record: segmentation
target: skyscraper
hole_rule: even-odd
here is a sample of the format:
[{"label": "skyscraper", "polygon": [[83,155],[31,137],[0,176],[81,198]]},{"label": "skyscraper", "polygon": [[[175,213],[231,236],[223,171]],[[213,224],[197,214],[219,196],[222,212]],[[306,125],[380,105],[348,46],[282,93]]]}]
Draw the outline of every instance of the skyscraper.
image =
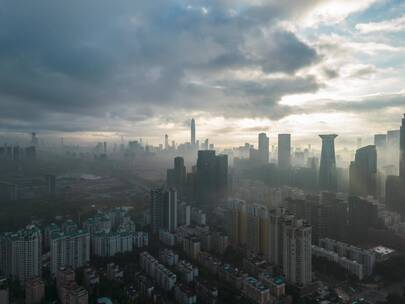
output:
[{"label": "skyscraper", "polygon": [[216,195],[218,200],[224,200],[227,198],[228,192],[228,156],[224,154],[220,155],[216,155]]},{"label": "skyscraper", "polygon": [[266,133],[260,133],[258,136],[258,150],[260,163],[264,164],[268,164],[269,162],[269,137],[267,137]]},{"label": "skyscraper", "polygon": [[371,145],[360,148],[356,152],[355,159],[350,165],[350,193],[354,195],[361,196],[367,196],[369,195],[376,196],[377,184],[377,153],[376,146]]},{"label": "skyscraper", "polygon": [[202,151],[198,151],[197,168],[197,181],[196,179],[197,192],[196,201],[201,205],[206,205],[212,203],[215,199],[215,193],[216,189],[215,185],[216,169],[216,158],[215,151],[207,150]]},{"label": "skyscraper", "polygon": [[286,169],[290,168],[291,164],[291,135],[289,134],[279,134],[278,137],[278,164],[280,169]]},{"label": "skyscraper", "polygon": [[175,189],[169,189],[165,191],[164,196],[163,204],[162,221],[163,227],[166,231],[173,232],[177,227],[178,220],[177,219],[177,193]]},{"label": "skyscraper", "polygon": [[399,175],[400,152],[400,130],[391,130],[387,132],[387,148],[386,155],[387,165],[392,166],[393,168],[393,175]]},{"label": "skyscraper", "polygon": [[212,205],[219,201],[224,199],[227,197],[228,179],[228,159],[226,155],[215,155],[215,151],[211,150],[200,150],[198,153],[197,165],[196,182],[196,201],[203,207],[208,207],[208,205]]},{"label": "skyscraper", "polygon": [[174,160],[174,187],[177,191],[177,193],[180,200],[184,197],[186,182],[186,168],[184,164],[184,159],[181,157],[176,157]]},{"label": "skyscraper", "polygon": [[162,226],[162,215],[163,193],[163,189],[161,188],[156,188],[151,190],[151,229],[153,233],[158,233],[160,229]]},{"label": "skyscraper", "polygon": [[195,122],[194,117],[191,121],[191,145],[194,147],[196,143],[196,135]]},{"label": "skyscraper", "polygon": [[320,167],[319,176],[319,185],[321,190],[336,191],[337,189],[337,181],[336,162],[334,140],[339,135],[333,134],[327,135],[319,135],[322,140],[322,147]]},{"label": "skyscraper", "polygon": [[169,138],[167,134],[165,134],[165,148],[164,146],[165,150],[167,150],[169,149]]},{"label": "skyscraper", "polygon": [[400,128],[400,176],[403,181],[405,180],[405,115],[404,113],[404,117],[402,120],[402,124]]},{"label": "skyscraper", "polygon": [[385,134],[375,134],[374,137],[374,145],[376,146],[377,152],[377,156],[378,162],[377,160],[378,168],[382,169],[385,166],[386,162],[385,158],[387,143],[387,135]]}]

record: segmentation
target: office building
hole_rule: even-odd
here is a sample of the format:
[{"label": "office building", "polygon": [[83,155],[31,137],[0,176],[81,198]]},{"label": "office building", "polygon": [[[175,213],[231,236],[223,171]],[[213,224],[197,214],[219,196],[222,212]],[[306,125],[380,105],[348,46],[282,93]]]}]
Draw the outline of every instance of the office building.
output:
[{"label": "office building", "polygon": [[376,146],[377,154],[378,162],[377,160],[378,168],[381,169],[386,165],[386,159],[387,139],[387,135],[385,134],[375,134],[374,137],[374,145]]},{"label": "office building", "polygon": [[355,159],[350,165],[350,192],[352,195],[363,196],[372,196],[376,197],[377,193],[377,153],[376,146],[372,145],[360,148],[356,152]]},{"label": "office building", "polygon": [[0,234],[0,272],[4,274],[7,277],[18,280],[23,284],[28,280],[35,277],[41,277],[42,237],[41,230],[36,226],[32,225],[16,232],[9,232]]},{"label": "office building", "polygon": [[392,166],[393,168],[393,172],[390,172],[394,175],[399,175],[399,171],[400,151],[400,130],[389,130],[387,133],[387,150],[386,154],[387,160],[387,166]]},{"label": "office building", "polygon": [[320,135],[322,142],[322,147],[320,167],[319,176],[319,186],[321,190],[334,191],[336,192],[337,188],[337,179],[336,164],[335,149],[334,140],[339,135],[333,134],[328,135]]},{"label": "office building", "polygon": [[50,263],[51,273],[54,274],[62,267],[71,267],[74,269],[85,266],[85,265],[90,259],[90,232],[80,230],[76,232],[67,233],[59,232],[54,232],[51,236],[50,255],[51,261]]},{"label": "office building", "polygon": [[174,232],[178,225],[177,216],[177,191],[174,189],[169,189],[164,192],[163,202],[162,223],[162,228],[167,231],[172,232]]},{"label": "office building", "polygon": [[196,145],[196,127],[194,118],[192,119],[191,120],[191,143],[192,147],[195,147]]},{"label": "office building", "polygon": [[178,197],[181,201],[185,196],[186,180],[186,168],[184,164],[184,159],[181,157],[176,157],[174,160],[174,173],[173,171],[174,176],[173,187],[176,189]]},{"label": "office building", "polygon": [[206,208],[214,206],[219,201],[226,199],[228,191],[228,159],[226,155],[215,155],[215,151],[209,150],[205,150],[203,151],[198,151],[196,183],[196,200],[201,208]]},{"label": "office building", "polygon": [[368,234],[368,230],[373,227],[377,225],[378,221],[378,205],[365,199],[354,197],[349,197],[348,203],[348,218],[349,230],[350,232],[348,236],[352,241],[360,241],[366,239]]},{"label": "office building", "polygon": [[259,160],[261,164],[268,164],[269,162],[269,138],[266,133],[260,133],[258,136],[258,152]]},{"label": "office building", "polygon": [[167,150],[169,149],[169,138],[168,134],[165,134],[165,142],[164,149]]},{"label": "office building", "polygon": [[291,166],[291,135],[289,134],[279,134],[278,137],[278,165],[280,169],[289,169]]},{"label": "office building", "polygon": [[177,219],[178,215],[177,200],[177,193],[175,189],[171,188],[169,189],[157,188],[151,190],[151,224],[153,233],[158,233],[161,228],[167,231],[172,232],[176,229],[178,225],[178,221]]},{"label": "office building", "polygon": [[164,190],[161,188],[156,188],[151,190],[151,231],[154,233],[158,233],[160,229],[161,229],[163,224],[162,221]]}]

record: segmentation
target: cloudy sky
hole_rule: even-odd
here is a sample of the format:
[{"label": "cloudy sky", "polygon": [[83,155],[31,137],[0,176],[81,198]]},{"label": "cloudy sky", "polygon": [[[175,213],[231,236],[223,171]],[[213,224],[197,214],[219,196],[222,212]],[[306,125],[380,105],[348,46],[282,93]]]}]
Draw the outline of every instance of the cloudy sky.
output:
[{"label": "cloudy sky", "polygon": [[0,0],[0,131],[4,136],[35,131],[41,135],[87,140],[118,140],[121,135],[127,138],[143,137],[147,142],[157,144],[163,141],[164,132],[178,142],[189,140],[188,124],[191,117],[197,119],[198,138],[210,137],[217,145],[236,145],[255,140],[259,130],[272,134],[291,132],[297,141],[318,141],[316,134],[328,132],[338,133],[342,141],[349,142],[359,136],[370,138],[371,134],[398,127],[405,108],[405,2],[400,0],[116,0],[71,0],[67,1],[41,0],[32,1]]}]

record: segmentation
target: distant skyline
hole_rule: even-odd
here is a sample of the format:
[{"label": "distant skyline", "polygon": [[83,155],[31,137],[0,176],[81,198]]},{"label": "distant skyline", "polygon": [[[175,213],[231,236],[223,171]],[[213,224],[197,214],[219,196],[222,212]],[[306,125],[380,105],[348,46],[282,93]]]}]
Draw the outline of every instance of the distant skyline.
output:
[{"label": "distant skyline", "polygon": [[42,0],[24,3],[11,0],[0,0],[0,138],[37,132],[40,138],[64,138],[81,142],[120,141],[121,135],[128,139],[143,138],[150,144],[164,143],[164,134],[177,142],[190,141],[190,118],[196,119],[196,140],[208,138],[218,146],[236,146],[248,142],[257,145],[257,133],[266,132],[270,137],[270,145],[277,144],[277,133],[292,133],[292,144],[310,143],[320,146],[318,134],[337,133],[336,148],[355,146],[357,137],[363,137],[363,146],[371,142],[373,134],[399,128],[405,109],[405,2],[398,0],[231,0],[202,0],[190,1],[170,0],[140,1],[75,0],[59,2]]}]

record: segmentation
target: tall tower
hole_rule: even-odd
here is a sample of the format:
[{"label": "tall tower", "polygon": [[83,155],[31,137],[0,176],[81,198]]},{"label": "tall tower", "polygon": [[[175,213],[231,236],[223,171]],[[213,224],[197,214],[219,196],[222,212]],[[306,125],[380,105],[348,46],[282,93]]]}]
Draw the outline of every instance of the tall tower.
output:
[{"label": "tall tower", "polygon": [[268,164],[269,162],[269,137],[267,137],[266,133],[260,133],[258,136],[258,149],[260,161],[263,164]]},{"label": "tall tower", "polygon": [[278,137],[278,164],[280,169],[286,169],[290,168],[291,164],[291,135],[289,134],[279,134]]},{"label": "tall tower", "polygon": [[177,227],[177,193],[175,189],[169,189],[165,191],[163,199],[162,221],[162,225],[165,230],[170,232],[174,232],[174,231]]},{"label": "tall tower", "polygon": [[191,145],[194,146],[195,146],[196,142],[196,137],[195,122],[194,117],[191,121]]},{"label": "tall tower", "polygon": [[151,201],[151,207],[150,205],[151,213],[151,229],[153,233],[158,233],[160,228],[162,227],[162,220],[163,198],[164,194],[162,188],[156,188],[151,190],[151,195],[150,193]]},{"label": "tall tower", "polygon": [[376,196],[377,192],[377,150],[375,145],[370,145],[361,148],[357,150],[355,155],[355,159],[350,165],[350,193],[354,195],[361,196],[367,196],[369,195]]},{"label": "tall tower", "polygon": [[328,135],[319,135],[322,140],[322,147],[320,167],[319,176],[319,185],[321,190],[336,191],[337,189],[337,183],[336,162],[334,140],[338,135],[334,134],[330,134]]},{"label": "tall tower", "polygon": [[167,134],[165,134],[165,150],[168,150],[169,148],[169,138]]},{"label": "tall tower", "polygon": [[402,124],[400,130],[400,175],[401,179],[405,180],[405,115],[404,113],[404,117],[402,120]]}]

